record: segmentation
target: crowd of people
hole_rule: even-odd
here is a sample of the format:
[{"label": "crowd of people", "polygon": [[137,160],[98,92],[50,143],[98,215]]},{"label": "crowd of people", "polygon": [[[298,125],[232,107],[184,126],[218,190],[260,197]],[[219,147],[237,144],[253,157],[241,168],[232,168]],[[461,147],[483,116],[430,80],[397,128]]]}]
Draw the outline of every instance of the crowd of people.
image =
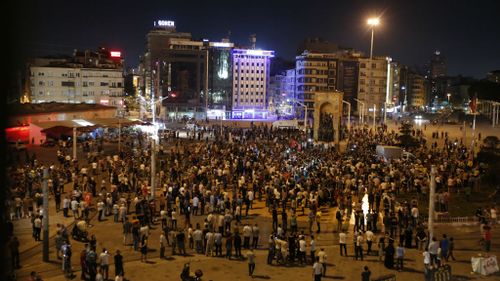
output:
[{"label": "crowd of people", "polygon": [[[76,231],[89,241],[80,257],[83,280],[107,280],[111,254],[105,249],[98,255],[95,240],[86,230],[93,223],[120,223],[123,227],[123,245],[129,245],[141,254],[141,261],[147,262],[149,245],[159,240],[160,257],[167,258],[169,246],[173,255],[185,255],[189,252],[208,256],[243,259],[242,249],[246,249],[250,276],[255,270],[254,250],[264,245],[268,249],[267,263],[287,266],[311,264],[319,280],[327,273],[327,255],[323,248],[316,246],[315,235],[322,233],[322,209],[335,208],[336,231],[341,256],[347,256],[347,235],[350,222],[354,224],[352,231],[354,258],[362,260],[367,245],[366,255],[377,255],[388,268],[403,269],[405,249],[414,248],[423,251],[426,266],[440,265],[453,256],[453,238],[444,237],[438,243],[435,237],[429,242],[418,202],[428,195],[431,165],[436,166],[436,205],[438,211],[447,211],[451,194],[460,193],[470,194],[478,186],[481,167],[470,160],[468,147],[458,141],[444,136],[444,146],[426,140],[421,129],[412,132],[419,144],[409,150],[416,159],[383,159],[374,154],[377,144],[394,145],[398,144],[398,133],[381,126],[374,130],[360,126],[347,133],[347,150],[341,154],[336,147],[312,143],[303,132],[292,130],[278,130],[263,126],[253,126],[249,129],[207,127],[184,141],[174,134],[160,141],[154,189],[151,185],[151,163],[148,137],[143,133],[125,134],[121,152],[109,155],[104,154],[102,142],[89,140],[82,145],[86,158],[73,160],[67,147],[60,147],[57,152],[57,163],[41,163],[33,156],[27,155],[25,163],[11,167],[9,172],[12,198],[9,202],[12,220],[27,218],[32,220],[34,239],[39,242],[43,219],[43,171],[48,168],[48,189],[58,211],[65,217],[74,216]],[[71,274],[71,248],[69,231],[61,224],[56,236],[56,247],[66,273]],[[262,226],[248,221],[257,202],[263,202],[272,220],[269,236],[263,236]],[[117,278],[123,278],[123,258],[117,249],[114,258]],[[160,238],[151,238],[151,227],[161,226]],[[300,217],[305,217],[305,227],[299,227]],[[90,222],[95,213],[98,221]],[[155,200],[151,196],[155,189]]]}]

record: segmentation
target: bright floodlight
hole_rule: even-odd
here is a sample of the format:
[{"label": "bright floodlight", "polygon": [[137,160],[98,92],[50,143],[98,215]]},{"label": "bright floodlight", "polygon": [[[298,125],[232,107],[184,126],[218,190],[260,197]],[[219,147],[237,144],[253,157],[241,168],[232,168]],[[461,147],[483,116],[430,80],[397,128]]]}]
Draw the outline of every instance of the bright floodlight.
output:
[{"label": "bright floodlight", "polygon": [[375,26],[379,24],[380,22],[379,18],[371,18],[367,20],[368,25]]}]

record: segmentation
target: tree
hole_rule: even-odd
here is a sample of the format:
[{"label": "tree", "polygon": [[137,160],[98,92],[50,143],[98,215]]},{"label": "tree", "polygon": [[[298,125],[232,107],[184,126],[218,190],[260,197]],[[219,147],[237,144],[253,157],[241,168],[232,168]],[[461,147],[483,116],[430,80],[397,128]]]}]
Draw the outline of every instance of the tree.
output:
[{"label": "tree", "polygon": [[409,122],[407,121],[402,123],[400,128],[399,129],[400,134],[397,136],[400,146],[401,146],[405,148],[409,148],[418,146],[418,140],[412,135],[413,129],[413,125]]}]

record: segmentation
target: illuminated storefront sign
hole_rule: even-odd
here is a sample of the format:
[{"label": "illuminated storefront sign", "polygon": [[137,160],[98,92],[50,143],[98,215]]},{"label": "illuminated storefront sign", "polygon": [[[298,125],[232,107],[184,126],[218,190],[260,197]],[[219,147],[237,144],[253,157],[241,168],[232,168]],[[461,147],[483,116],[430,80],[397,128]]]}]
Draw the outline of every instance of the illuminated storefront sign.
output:
[{"label": "illuminated storefront sign", "polygon": [[163,27],[175,27],[175,23],[174,21],[166,20],[157,20],[159,21],[155,21],[154,25],[156,26]]}]

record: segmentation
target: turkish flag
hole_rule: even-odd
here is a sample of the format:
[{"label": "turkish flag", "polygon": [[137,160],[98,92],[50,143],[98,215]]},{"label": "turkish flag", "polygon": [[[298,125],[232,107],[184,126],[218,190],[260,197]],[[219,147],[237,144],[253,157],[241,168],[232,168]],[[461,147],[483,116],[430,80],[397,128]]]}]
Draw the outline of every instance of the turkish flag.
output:
[{"label": "turkish flag", "polygon": [[475,93],[474,95],[471,99],[469,103],[469,106],[471,113],[476,113],[477,105],[477,98]]}]

